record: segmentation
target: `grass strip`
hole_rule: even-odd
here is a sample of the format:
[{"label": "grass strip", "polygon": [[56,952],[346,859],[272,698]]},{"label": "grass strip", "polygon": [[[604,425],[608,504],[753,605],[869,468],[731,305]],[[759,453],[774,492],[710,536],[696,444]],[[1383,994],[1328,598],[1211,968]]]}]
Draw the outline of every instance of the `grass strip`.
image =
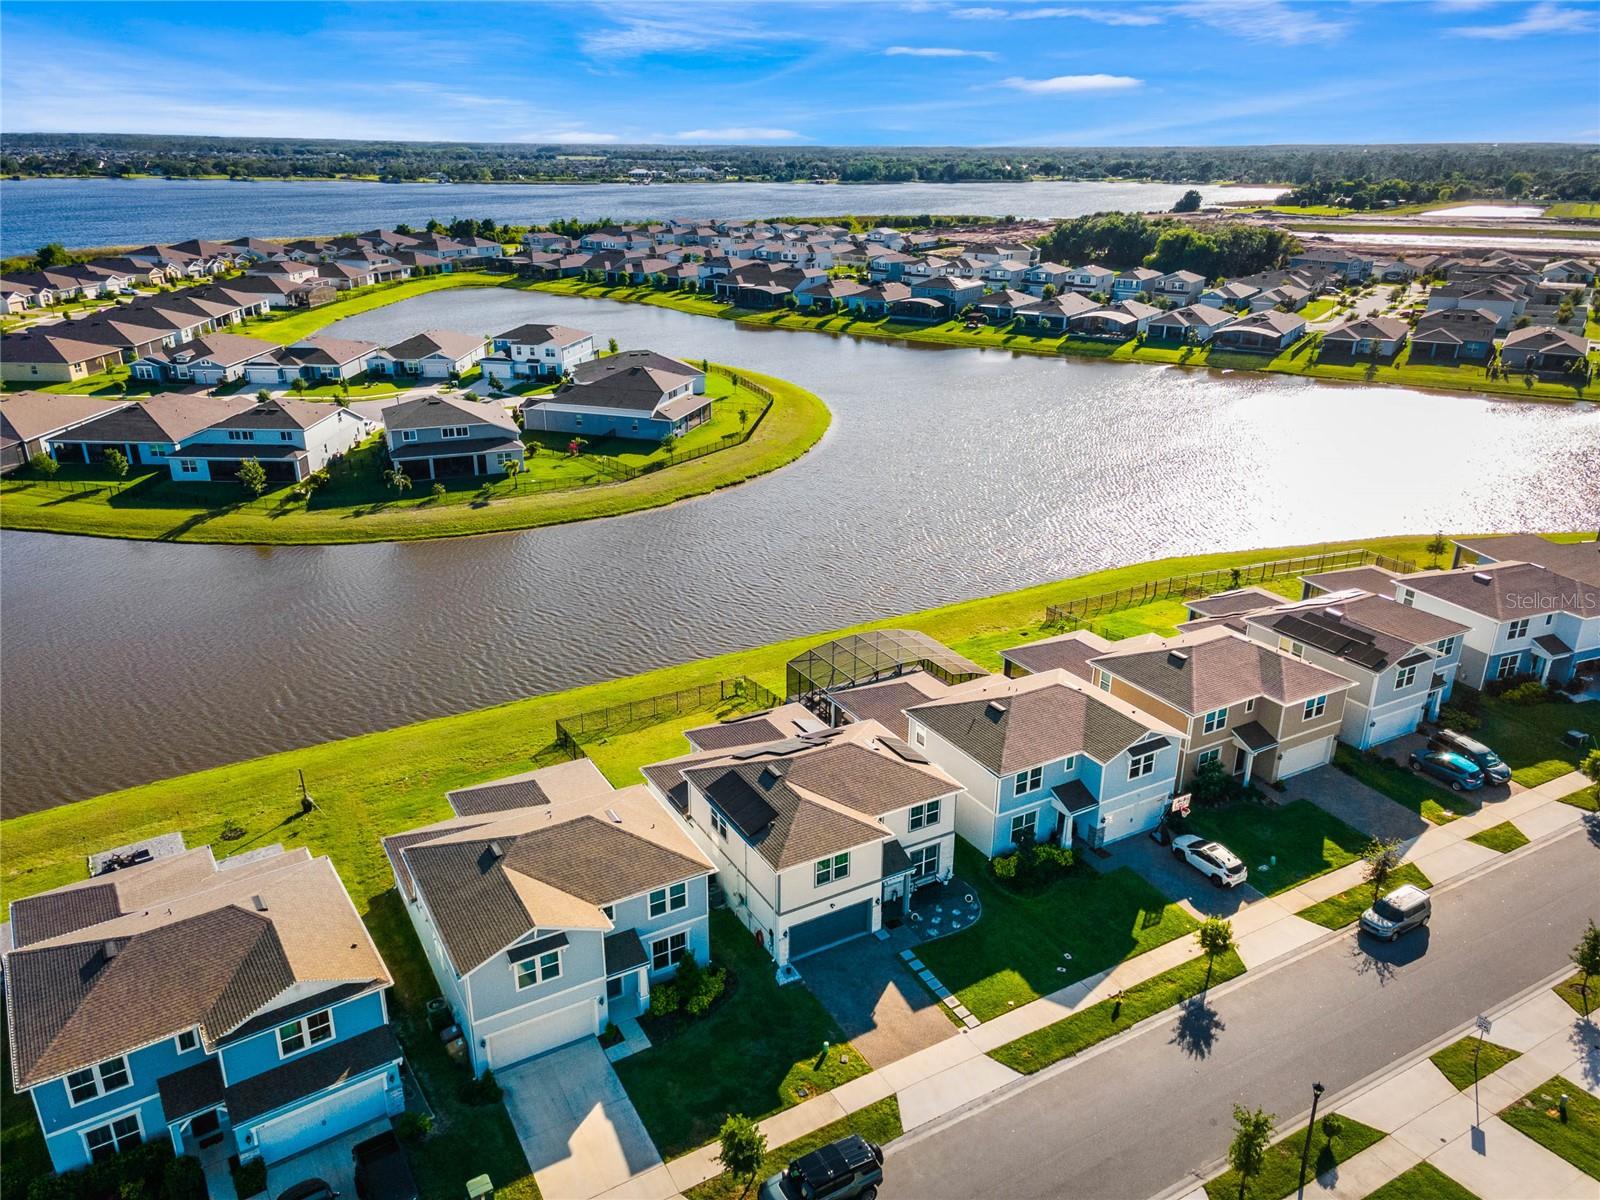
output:
[{"label": "grass strip", "polygon": [[[1600,1102],[1580,1085],[1562,1076],[1555,1076],[1513,1103],[1499,1114],[1502,1120],[1592,1178],[1600,1180]],[[1563,1121],[1560,1112],[1560,1098],[1566,1096],[1566,1116]]]},{"label": "grass strip", "polygon": [[[1339,929],[1358,919],[1374,900],[1372,885],[1363,883],[1301,910],[1298,916],[1329,929]],[[1407,883],[1425,889],[1431,887],[1431,880],[1413,863],[1404,863],[1391,874],[1385,886],[1389,890]]]},{"label": "grass strip", "polygon": [[1383,794],[1433,824],[1443,825],[1477,810],[1476,803],[1462,795],[1435,786],[1422,777],[1381,758],[1365,754],[1341,743],[1335,748],[1334,766],[1368,787]]},{"label": "grass strip", "polygon": [[[1480,1052],[1480,1038],[1467,1036],[1433,1054],[1430,1059],[1440,1071],[1458,1091],[1472,1087],[1474,1083],[1520,1057],[1520,1052],[1486,1041],[1482,1042]],[[1476,1056],[1476,1071],[1473,1065]]]},{"label": "grass strip", "polygon": [[1600,1008],[1600,976],[1591,977],[1587,984],[1587,995],[1584,990],[1584,979],[1581,973],[1576,973],[1554,986],[1552,990],[1576,1012],[1581,1016],[1586,1016]]},{"label": "grass strip", "polygon": [[[1268,1149],[1263,1168],[1241,1192],[1238,1174],[1230,1169],[1206,1183],[1205,1190],[1210,1200],[1278,1200],[1297,1192],[1305,1131],[1299,1129],[1285,1135]],[[1383,1132],[1341,1115],[1339,1135],[1330,1139],[1322,1128],[1313,1131],[1310,1160],[1307,1168],[1308,1188],[1311,1179],[1334,1169],[1384,1138]]]},{"label": "grass strip", "polygon": [[1365,1200],[1480,1200],[1476,1195],[1431,1164],[1424,1160],[1369,1195]]},{"label": "grass strip", "polygon": [[[769,1149],[756,1176],[756,1185],[782,1170],[794,1159],[853,1133],[881,1146],[903,1133],[898,1099],[890,1096],[784,1145]],[[685,1200],[738,1200],[750,1193],[746,1185],[725,1172],[686,1190]]]},{"label": "grass strip", "polygon": [[1510,821],[1506,821],[1472,835],[1466,840],[1503,854],[1508,853],[1528,844],[1530,839]]}]

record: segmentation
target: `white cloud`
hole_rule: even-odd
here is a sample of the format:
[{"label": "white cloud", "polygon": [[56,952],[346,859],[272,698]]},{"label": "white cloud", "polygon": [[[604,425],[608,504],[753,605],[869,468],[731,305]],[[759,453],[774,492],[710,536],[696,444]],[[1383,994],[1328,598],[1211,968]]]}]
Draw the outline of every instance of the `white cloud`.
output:
[{"label": "white cloud", "polygon": [[745,143],[794,140],[802,139],[806,136],[796,131],[780,128],[758,127],[727,127],[683,131],[673,135],[675,139],[690,142]]},{"label": "white cloud", "polygon": [[969,7],[952,10],[950,15],[955,18],[966,20],[982,20],[1005,19],[1011,15],[1005,10],[992,7]]},{"label": "white cloud", "polygon": [[1248,40],[1287,45],[1332,41],[1342,36],[1348,26],[1343,22],[1325,19],[1318,14],[1327,10],[1308,4],[1289,4],[1274,0],[1190,0],[1181,10],[1184,15],[1219,30]]},{"label": "white cloud", "polygon": [[1111,26],[1145,27],[1160,24],[1163,18],[1158,12],[1150,9],[1073,7],[1040,7],[1014,10],[1011,14],[1012,19],[1027,20],[1054,18],[1069,18],[1080,19]]},{"label": "white cloud", "polygon": [[1065,75],[1039,79],[1031,79],[1013,76],[1000,81],[1002,86],[1032,94],[1058,94],[1128,90],[1141,87],[1144,81],[1133,77],[1105,74],[1087,74],[1083,75]]},{"label": "white cloud", "polygon": [[1495,24],[1457,27],[1449,32],[1462,37],[1491,40],[1513,40],[1540,34],[1590,32],[1595,26],[1596,10],[1571,8],[1552,3],[1539,3],[1522,11],[1523,15],[1519,19]]},{"label": "white cloud", "polygon": [[999,57],[995,52],[979,50],[945,47],[917,47],[896,45],[886,48],[883,52],[885,56],[902,56],[926,58],[976,58],[994,61]]}]

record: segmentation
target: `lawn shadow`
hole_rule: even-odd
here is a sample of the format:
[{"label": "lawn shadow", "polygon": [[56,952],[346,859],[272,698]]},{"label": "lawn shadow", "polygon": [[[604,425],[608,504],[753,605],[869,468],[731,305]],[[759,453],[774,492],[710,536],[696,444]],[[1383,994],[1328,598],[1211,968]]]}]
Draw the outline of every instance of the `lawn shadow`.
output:
[{"label": "lawn shadow", "polygon": [[1169,1043],[1177,1046],[1190,1058],[1202,1060],[1208,1057],[1219,1034],[1225,1031],[1226,1026],[1203,992],[1182,1003]]},{"label": "lawn shadow", "polygon": [[1600,1084],[1600,1028],[1592,1014],[1589,1018],[1575,1017],[1568,1040],[1578,1057],[1578,1071],[1585,1086],[1592,1088]]}]

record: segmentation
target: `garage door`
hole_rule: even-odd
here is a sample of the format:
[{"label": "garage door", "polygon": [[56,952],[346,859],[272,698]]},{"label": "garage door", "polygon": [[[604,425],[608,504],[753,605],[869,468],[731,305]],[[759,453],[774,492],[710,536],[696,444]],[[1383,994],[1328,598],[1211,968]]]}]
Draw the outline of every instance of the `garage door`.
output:
[{"label": "garage door", "polygon": [[789,958],[793,960],[871,931],[872,902],[866,900],[791,927],[789,934]]},{"label": "garage door", "polygon": [[596,1009],[593,1000],[586,1000],[505,1031],[489,1035],[487,1039],[488,1065],[497,1070],[597,1033]]},{"label": "garage door", "polygon": [[1278,774],[1280,779],[1320,766],[1331,760],[1334,738],[1331,736],[1283,751],[1280,756]]},{"label": "garage door", "polygon": [[295,1112],[262,1124],[256,1129],[256,1141],[263,1157],[269,1163],[280,1160],[339,1136],[368,1122],[384,1118],[387,1114],[386,1074],[378,1074],[338,1093],[306,1106]]},{"label": "garage door", "polygon": [[1414,731],[1421,714],[1421,708],[1408,708],[1400,711],[1385,714],[1377,718],[1375,726],[1369,731],[1368,745],[1373,746]]}]

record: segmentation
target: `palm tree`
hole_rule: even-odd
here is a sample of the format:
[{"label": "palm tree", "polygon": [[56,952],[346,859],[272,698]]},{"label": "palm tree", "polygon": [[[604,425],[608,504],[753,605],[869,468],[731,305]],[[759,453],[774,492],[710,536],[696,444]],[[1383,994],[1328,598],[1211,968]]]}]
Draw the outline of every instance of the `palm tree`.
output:
[{"label": "palm tree", "polygon": [[396,466],[385,472],[384,478],[389,485],[394,488],[398,496],[411,487],[412,481],[402,467]]}]

